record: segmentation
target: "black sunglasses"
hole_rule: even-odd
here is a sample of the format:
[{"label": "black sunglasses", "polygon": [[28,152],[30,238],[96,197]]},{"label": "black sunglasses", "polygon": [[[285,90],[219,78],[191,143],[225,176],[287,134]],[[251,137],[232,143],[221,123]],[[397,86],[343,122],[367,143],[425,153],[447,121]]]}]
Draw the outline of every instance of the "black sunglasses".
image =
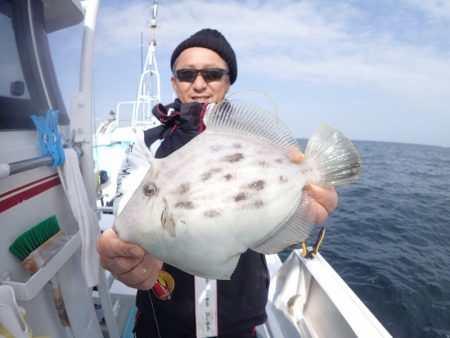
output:
[{"label": "black sunglasses", "polygon": [[199,73],[200,73],[205,82],[219,81],[223,76],[229,74],[229,70],[218,68],[207,68],[205,69],[180,69],[175,71],[175,76],[179,81],[193,83],[196,79]]}]

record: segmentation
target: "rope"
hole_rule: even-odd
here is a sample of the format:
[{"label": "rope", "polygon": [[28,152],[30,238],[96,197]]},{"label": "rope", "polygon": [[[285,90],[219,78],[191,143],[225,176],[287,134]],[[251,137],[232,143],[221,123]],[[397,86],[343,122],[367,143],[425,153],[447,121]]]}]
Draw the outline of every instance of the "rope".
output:
[{"label": "rope", "polygon": [[61,139],[58,128],[58,111],[56,110],[49,109],[45,115],[45,116],[36,115],[32,115],[31,118],[35,125],[38,132],[39,141],[41,149],[42,155],[43,157],[49,156],[53,158],[53,162],[49,166],[57,166],[63,164],[65,159],[64,152],[61,141]]}]

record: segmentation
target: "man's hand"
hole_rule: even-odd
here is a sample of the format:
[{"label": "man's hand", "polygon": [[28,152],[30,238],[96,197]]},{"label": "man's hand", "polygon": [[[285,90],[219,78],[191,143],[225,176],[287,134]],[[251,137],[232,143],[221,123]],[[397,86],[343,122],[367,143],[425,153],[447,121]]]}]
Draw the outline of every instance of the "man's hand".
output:
[{"label": "man's hand", "polygon": [[[303,188],[309,195],[313,200],[312,207],[316,216],[315,219],[316,224],[323,224],[327,220],[329,212],[331,212],[337,207],[338,203],[338,196],[336,190],[332,187],[327,187],[310,184]],[[292,155],[292,162],[299,164],[304,161],[304,154],[297,151]]]},{"label": "man's hand", "polygon": [[310,184],[304,187],[304,191],[306,191],[313,200],[313,204],[312,207],[314,208],[316,217],[315,220],[316,224],[323,224],[327,220],[329,212],[331,212],[337,207],[338,203],[338,196],[336,190],[332,187],[327,187],[315,185]]},{"label": "man's hand", "polygon": [[104,269],[109,270],[115,278],[130,287],[143,290],[151,289],[156,281],[158,274],[161,269],[163,262],[152,256],[141,247],[128,242],[122,241],[112,229],[107,229],[96,242],[96,247],[100,257],[100,262]]}]

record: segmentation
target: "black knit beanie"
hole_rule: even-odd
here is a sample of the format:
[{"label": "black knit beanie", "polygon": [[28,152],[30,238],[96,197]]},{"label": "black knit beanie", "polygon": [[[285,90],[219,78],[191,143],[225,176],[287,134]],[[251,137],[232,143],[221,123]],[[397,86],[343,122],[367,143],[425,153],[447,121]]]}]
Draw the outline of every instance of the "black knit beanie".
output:
[{"label": "black knit beanie", "polygon": [[201,47],[209,49],[215,52],[221,56],[223,60],[227,63],[229,70],[230,83],[233,84],[237,77],[237,63],[235,54],[231,46],[225,38],[219,31],[212,29],[202,29],[187,39],[181,42],[175,49],[172,54],[170,64],[172,69],[177,58],[184,50],[193,47]]}]

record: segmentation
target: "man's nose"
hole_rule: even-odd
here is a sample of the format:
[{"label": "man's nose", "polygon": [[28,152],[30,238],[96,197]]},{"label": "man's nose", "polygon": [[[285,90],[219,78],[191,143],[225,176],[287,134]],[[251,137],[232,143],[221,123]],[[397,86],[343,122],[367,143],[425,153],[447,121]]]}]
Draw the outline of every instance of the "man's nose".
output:
[{"label": "man's nose", "polygon": [[193,88],[197,90],[206,88],[207,84],[207,83],[204,79],[201,73],[198,73],[193,83]]}]

